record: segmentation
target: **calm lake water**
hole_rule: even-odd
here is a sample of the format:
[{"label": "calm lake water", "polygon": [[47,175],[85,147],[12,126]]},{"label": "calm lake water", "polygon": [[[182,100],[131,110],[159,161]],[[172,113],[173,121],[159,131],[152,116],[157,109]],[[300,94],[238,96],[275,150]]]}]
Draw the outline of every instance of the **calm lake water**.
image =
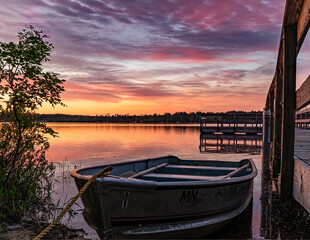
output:
[{"label": "calm lake water", "polygon": [[[50,139],[51,147],[47,154],[47,158],[57,166],[54,200],[59,202],[61,206],[77,193],[77,189],[72,178],[70,177],[69,172],[76,167],[85,167],[103,164],[118,161],[125,161],[131,159],[137,159],[150,158],[167,155],[175,155],[183,159],[229,160],[232,161],[238,161],[242,159],[252,157],[258,169],[259,173],[254,182],[253,212],[252,219],[246,220],[252,222],[252,231],[249,236],[253,238],[258,238],[260,229],[260,187],[261,179],[260,175],[261,169],[261,155],[253,155],[253,150],[248,151],[248,153],[219,153],[216,149],[225,151],[225,146],[213,146],[220,141],[212,139],[208,141],[211,152],[206,151],[207,147],[201,153],[199,124],[124,124],[94,123],[49,123],[48,125],[59,133],[59,137]],[[78,228],[82,228],[88,233],[87,237],[96,239],[98,238],[95,232],[85,223],[81,213],[82,204],[79,200],[77,205],[73,208],[79,212],[69,223],[69,225]],[[256,147],[255,153],[259,148],[257,141],[237,141],[233,147],[229,147],[230,151],[235,149],[239,152],[238,143],[244,150],[244,144],[250,144],[249,148]],[[235,238],[233,234],[230,238]],[[230,144],[235,141],[229,141]]]}]

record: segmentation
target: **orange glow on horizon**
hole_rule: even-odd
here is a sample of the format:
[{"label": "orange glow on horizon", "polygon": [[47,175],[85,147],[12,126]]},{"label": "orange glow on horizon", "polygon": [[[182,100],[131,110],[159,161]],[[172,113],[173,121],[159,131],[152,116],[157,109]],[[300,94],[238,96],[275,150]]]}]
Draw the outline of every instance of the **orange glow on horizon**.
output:
[{"label": "orange glow on horizon", "polygon": [[227,97],[223,96],[219,97],[214,97],[196,98],[188,99],[185,103],[183,98],[178,99],[176,98],[150,100],[148,99],[140,99],[136,101],[132,100],[124,101],[117,103],[100,102],[87,100],[73,100],[63,101],[68,107],[57,106],[54,108],[45,104],[38,112],[42,114],[54,114],[58,113],[62,114],[81,115],[104,115],[109,113],[110,115],[117,114],[126,114],[135,115],[152,114],[156,113],[159,114],[181,112],[194,112],[198,111],[207,112],[224,112],[234,110],[250,111],[255,110],[261,110],[263,107],[263,103],[265,98],[265,94],[247,96],[246,101],[238,96],[233,97],[231,96]]}]

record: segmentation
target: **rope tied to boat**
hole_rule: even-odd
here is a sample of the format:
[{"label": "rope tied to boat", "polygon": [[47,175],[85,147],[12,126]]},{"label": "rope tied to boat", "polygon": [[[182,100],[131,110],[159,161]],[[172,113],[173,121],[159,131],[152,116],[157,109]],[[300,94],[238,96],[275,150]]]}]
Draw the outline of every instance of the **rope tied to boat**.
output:
[{"label": "rope tied to boat", "polygon": [[45,236],[48,232],[54,228],[54,227],[61,219],[67,212],[77,200],[88,188],[98,177],[102,177],[109,174],[113,169],[113,167],[109,166],[105,168],[102,171],[98,173],[93,175],[85,184],[81,189],[76,196],[74,196],[70,202],[61,212],[52,223],[49,224],[41,233],[36,236],[33,240],[39,240]]}]

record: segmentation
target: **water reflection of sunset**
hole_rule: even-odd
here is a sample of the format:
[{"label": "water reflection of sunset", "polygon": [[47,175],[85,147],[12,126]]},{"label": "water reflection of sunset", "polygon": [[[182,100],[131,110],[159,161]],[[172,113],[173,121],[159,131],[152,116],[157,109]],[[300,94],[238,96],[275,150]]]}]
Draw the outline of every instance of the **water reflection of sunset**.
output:
[{"label": "water reflection of sunset", "polygon": [[176,153],[183,154],[189,154],[189,151],[193,149],[198,151],[199,141],[199,130],[198,125],[187,125],[187,127],[177,124],[166,125],[156,124],[152,125],[144,124],[109,124],[67,123],[52,123],[48,124],[56,131],[59,132],[59,138],[54,138],[50,139],[51,147],[47,155],[48,159],[55,162],[61,162],[67,159],[72,163],[79,165],[90,165],[99,164],[105,161],[113,159],[128,159],[150,157],[165,155]]},{"label": "water reflection of sunset", "polygon": [[[241,154],[233,154],[207,153],[201,154],[199,149],[200,141],[200,134],[199,125],[181,124],[120,124],[98,123],[48,123],[52,128],[59,133],[59,138],[50,139],[51,147],[47,154],[47,158],[51,161],[65,164],[56,164],[57,167],[56,176],[60,182],[54,186],[54,190],[59,194],[54,198],[57,200],[57,196],[73,196],[76,191],[72,178],[69,183],[64,176],[69,176],[69,171],[73,169],[75,165],[80,167],[93,166],[116,161],[124,161],[134,159],[152,158],[165,155],[175,155],[183,159],[201,159],[235,161],[249,157],[253,158],[259,171],[261,168],[259,155]],[[261,180],[260,175],[255,179],[254,190],[254,215],[260,213],[259,204],[259,195],[257,194],[260,190],[259,184]],[[93,232],[82,219],[82,214],[75,216],[74,220],[69,224],[72,226],[85,229],[89,232]],[[254,235],[259,232],[258,218],[256,217],[253,223],[253,231]],[[63,182],[67,185],[64,189]]]}]

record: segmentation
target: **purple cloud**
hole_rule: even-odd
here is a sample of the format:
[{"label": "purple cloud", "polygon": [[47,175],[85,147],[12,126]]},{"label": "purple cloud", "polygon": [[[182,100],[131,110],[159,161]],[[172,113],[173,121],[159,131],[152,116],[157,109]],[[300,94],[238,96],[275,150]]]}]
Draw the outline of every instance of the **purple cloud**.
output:
[{"label": "purple cloud", "polygon": [[[16,32],[31,24],[47,33],[55,47],[52,57],[52,61],[45,65],[48,70],[59,72],[67,80],[65,100],[85,99],[104,102],[141,101],[148,99],[160,102],[170,98],[172,108],[174,99],[177,106],[184,106],[188,109],[198,109],[200,104],[193,106],[198,98],[218,99],[231,98],[232,109],[242,105],[247,102],[257,109],[263,107],[264,97],[274,73],[285,3],[281,0],[250,0],[246,1],[232,0],[159,0],[136,0],[132,1],[118,0],[27,0],[21,1],[14,0],[6,2],[0,10],[2,18],[0,25],[0,41],[16,41]],[[224,106],[220,104],[213,104],[205,99],[203,107]]]}]

